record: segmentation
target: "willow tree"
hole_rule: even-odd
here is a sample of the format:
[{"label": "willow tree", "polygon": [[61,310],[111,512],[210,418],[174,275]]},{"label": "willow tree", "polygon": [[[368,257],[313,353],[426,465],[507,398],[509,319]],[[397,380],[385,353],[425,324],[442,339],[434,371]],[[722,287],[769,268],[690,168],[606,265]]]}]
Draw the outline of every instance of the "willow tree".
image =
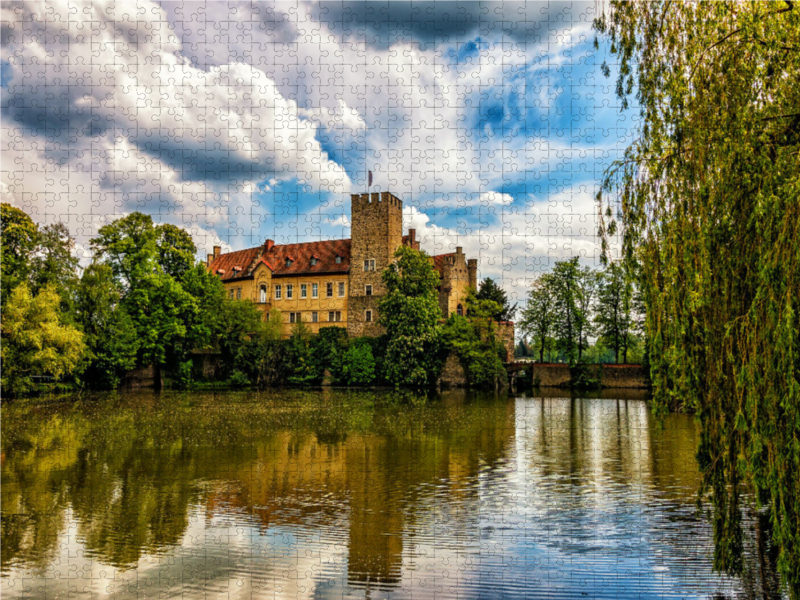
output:
[{"label": "willow tree", "polygon": [[635,93],[641,117],[640,134],[608,175],[597,201],[605,215],[601,235],[614,236],[620,220],[624,256],[641,269],[655,398],[659,405],[695,409],[703,428],[698,456],[704,475],[704,491],[711,491],[715,506],[716,567],[735,572],[741,569],[740,492],[747,486],[771,512],[773,540],[779,550],[778,565],[793,596],[800,597],[800,349],[800,154],[800,8],[789,1],[720,3],[639,1],[610,3],[594,25],[609,40],[618,65],[617,92],[625,109]]}]

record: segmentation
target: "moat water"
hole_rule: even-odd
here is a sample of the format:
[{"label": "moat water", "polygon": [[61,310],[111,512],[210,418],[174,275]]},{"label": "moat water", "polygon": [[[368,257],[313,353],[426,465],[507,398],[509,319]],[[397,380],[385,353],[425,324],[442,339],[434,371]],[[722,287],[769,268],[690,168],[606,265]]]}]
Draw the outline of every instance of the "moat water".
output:
[{"label": "moat water", "polygon": [[11,403],[2,407],[2,570],[0,592],[4,598],[167,598],[660,598],[761,597],[765,586],[753,545],[746,541],[748,566],[742,578],[728,578],[712,571],[713,546],[709,506],[696,504],[699,475],[694,456],[698,433],[693,417],[676,413],[656,422],[644,400],[611,393],[602,398],[483,395],[454,392],[432,397],[393,392],[284,390],[263,392],[120,393]]}]

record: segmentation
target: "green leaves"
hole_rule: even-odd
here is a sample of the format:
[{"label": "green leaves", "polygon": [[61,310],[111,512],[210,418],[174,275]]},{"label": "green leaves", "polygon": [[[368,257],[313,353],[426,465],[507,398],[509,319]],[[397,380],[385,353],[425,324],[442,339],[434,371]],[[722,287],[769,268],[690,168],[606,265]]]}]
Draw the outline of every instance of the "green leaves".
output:
[{"label": "green leaves", "polygon": [[742,568],[739,487],[751,485],[772,511],[773,542],[780,551],[779,565],[792,596],[800,598],[800,454],[797,450],[799,412],[800,327],[792,316],[800,293],[800,119],[800,12],[792,2],[713,3],[613,2],[594,26],[614,44],[619,56],[618,92],[623,99],[631,93],[630,77],[634,76],[642,123],[642,134],[603,181],[603,189],[613,193],[622,218],[623,254],[628,265],[640,274],[642,297],[647,306],[646,328],[650,345],[651,373],[657,406],[696,409],[702,426],[701,461],[704,471],[704,489],[710,491],[715,505],[716,566],[733,571]]},{"label": "green leaves", "polygon": [[506,292],[495,283],[493,279],[487,278],[481,282],[480,288],[475,295],[476,300],[489,300],[494,302],[498,305],[491,316],[496,321],[513,321],[517,308],[517,304],[511,306],[507,298]]},{"label": "green leaves", "polygon": [[396,261],[383,271],[382,278],[388,292],[379,302],[379,322],[385,328],[388,339],[385,366],[385,377],[393,385],[429,386],[436,376],[438,368],[439,322],[441,315],[436,290],[439,283],[439,276],[426,253],[402,245],[395,254]]},{"label": "green leaves", "polygon": [[59,310],[60,298],[52,287],[46,287],[32,297],[26,284],[22,284],[13,291],[5,308],[3,317],[2,370],[2,388],[13,395],[27,392],[34,388],[34,376],[50,376],[57,380],[73,373],[83,355],[85,347],[83,334],[74,327],[64,324]]}]

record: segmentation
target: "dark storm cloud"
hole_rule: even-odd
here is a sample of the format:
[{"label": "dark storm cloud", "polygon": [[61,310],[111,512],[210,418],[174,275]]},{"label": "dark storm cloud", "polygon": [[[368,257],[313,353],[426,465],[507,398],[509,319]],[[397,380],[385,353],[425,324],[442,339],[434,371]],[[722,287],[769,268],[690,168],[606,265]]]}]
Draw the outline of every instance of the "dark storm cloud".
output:
[{"label": "dark storm cloud", "polygon": [[347,37],[364,38],[369,46],[385,48],[396,42],[449,43],[465,42],[478,37],[490,39],[505,37],[517,42],[535,42],[546,39],[556,29],[563,29],[567,24],[585,21],[592,18],[595,3],[547,2],[450,2],[322,1],[317,4],[313,13],[315,18],[326,24],[333,30]]}]

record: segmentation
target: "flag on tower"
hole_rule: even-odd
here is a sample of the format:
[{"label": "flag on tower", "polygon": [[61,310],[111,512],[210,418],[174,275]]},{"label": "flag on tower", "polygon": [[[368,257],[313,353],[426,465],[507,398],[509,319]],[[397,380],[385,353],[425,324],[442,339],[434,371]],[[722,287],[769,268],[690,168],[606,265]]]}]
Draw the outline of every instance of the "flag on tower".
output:
[{"label": "flag on tower", "polygon": [[372,171],[368,171],[368,187],[371,187],[373,179]]}]

